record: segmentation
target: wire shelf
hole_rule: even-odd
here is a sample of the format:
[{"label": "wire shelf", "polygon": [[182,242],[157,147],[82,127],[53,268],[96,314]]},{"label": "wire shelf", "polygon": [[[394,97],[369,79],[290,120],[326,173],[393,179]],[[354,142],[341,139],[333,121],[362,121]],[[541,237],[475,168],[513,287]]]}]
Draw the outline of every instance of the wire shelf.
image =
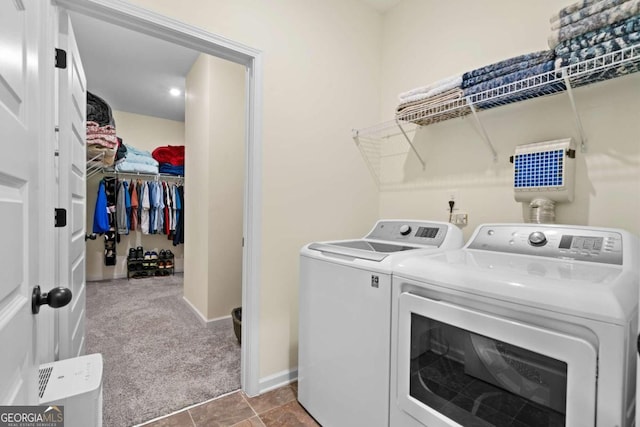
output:
[{"label": "wire shelf", "polygon": [[[406,133],[416,130],[420,127],[447,120],[473,114],[481,134],[496,160],[496,153],[482,125],[476,112],[520,101],[564,92],[568,92],[581,140],[582,151],[586,150],[584,134],[573,97],[572,88],[640,71],[640,43],[620,50],[564,66],[559,68],[461,98],[428,105],[422,108],[413,107],[410,111],[396,113],[396,119],[369,127],[353,130],[353,137],[363,153],[376,180],[380,183],[380,164],[379,160],[381,148],[374,146],[399,135],[404,136],[414,153],[419,155]],[[424,162],[420,160],[424,167]]]}]

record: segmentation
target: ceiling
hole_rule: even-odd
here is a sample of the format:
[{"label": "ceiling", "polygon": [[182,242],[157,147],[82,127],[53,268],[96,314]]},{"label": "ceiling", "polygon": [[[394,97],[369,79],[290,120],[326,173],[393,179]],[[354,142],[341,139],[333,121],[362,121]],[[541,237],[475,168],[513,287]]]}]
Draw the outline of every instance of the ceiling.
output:
[{"label": "ceiling", "polygon": [[[184,122],[184,95],[185,78],[198,56],[199,52],[158,39],[127,29],[76,13],[70,13],[71,19],[87,80],[88,90],[104,99],[112,109]],[[384,13],[402,0],[360,0],[364,3]],[[182,95],[176,97],[169,94],[170,88],[179,88]]]},{"label": "ceiling", "polygon": [[[87,80],[88,90],[104,99],[112,109],[180,121],[184,121],[184,94],[185,78],[199,54],[196,51],[79,14],[71,13],[71,19]],[[182,95],[176,97],[169,94],[170,88],[179,88]]]}]

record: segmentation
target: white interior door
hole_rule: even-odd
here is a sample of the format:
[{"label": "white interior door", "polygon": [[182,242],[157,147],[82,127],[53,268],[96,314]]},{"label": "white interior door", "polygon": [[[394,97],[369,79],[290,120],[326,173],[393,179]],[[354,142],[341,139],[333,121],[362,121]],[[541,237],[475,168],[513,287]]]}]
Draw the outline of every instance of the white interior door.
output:
[{"label": "white interior door", "polygon": [[61,286],[70,288],[74,298],[68,306],[57,310],[59,334],[58,349],[58,358],[64,359],[85,354],[85,252],[86,180],[86,80],[69,16],[62,10],[59,15],[59,23],[58,48],[66,51],[66,67],[58,69],[59,147],[59,207],[67,210],[67,225],[59,228],[59,282]]},{"label": "white interior door", "polygon": [[0,1],[0,142],[3,154],[0,158],[0,222],[4,228],[0,248],[0,268],[2,272],[0,283],[0,342],[3,346],[0,356],[0,405],[37,404],[37,336],[38,318],[31,312],[31,297],[32,287],[38,284],[38,235],[41,229],[43,211],[38,183],[40,170],[38,166],[38,159],[41,155],[38,149],[42,134],[39,130],[40,122],[39,45],[41,24],[45,6],[38,0]]}]

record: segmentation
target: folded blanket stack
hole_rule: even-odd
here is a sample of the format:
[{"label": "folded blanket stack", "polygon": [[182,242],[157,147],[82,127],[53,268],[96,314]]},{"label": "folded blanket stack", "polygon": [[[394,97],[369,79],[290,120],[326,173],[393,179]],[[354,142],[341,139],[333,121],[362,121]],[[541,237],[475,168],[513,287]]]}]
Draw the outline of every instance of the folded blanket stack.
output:
[{"label": "folded blanket stack", "polygon": [[[614,53],[609,60],[617,60],[621,57],[615,53],[631,46],[640,44],[640,0],[583,0],[561,10],[551,18],[552,33],[549,39],[549,44],[554,50],[556,54],[556,69],[610,53]],[[572,79],[572,84],[578,86],[627,74],[640,71],[640,61],[633,61],[622,65],[593,73],[587,73]]]},{"label": "folded blanket stack", "polygon": [[113,165],[115,156],[118,148],[118,141],[115,128],[111,125],[107,125],[101,126],[99,123],[91,121],[87,121],[86,126],[87,160],[91,160],[97,156],[101,155],[97,162],[107,166]]},{"label": "folded blanket stack", "polygon": [[158,162],[153,158],[151,154],[147,151],[140,150],[128,144],[124,144],[126,148],[126,156],[123,162],[119,163],[115,166],[115,171],[126,173],[138,173],[159,174],[159,169]]},{"label": "folded blanket stack", "polygon": [[116,132],[115,123],[110,106],[105,100],[87,90],[86,119],[86,126],[87,160],[90,161],[88,166],[102,167],[113,165],[120,144],[116,136]]},{"label": "folded blanket stack", "polygon": [[[554,71],[554,51],[538,51],[511,58],[464,73],[462,84],[465,97],[474,95],[524,80],[530,77]],[[492,101],[483,101],[481,95],[474,104],[480,108],[489,108],[525,99],[557,92],[566,89],[562,82],[545,83],[544,78],[534,84],[523,84],[504,92],[505,96],[498,96],[491,92]]]},{"label": "folded blanket stack", "polygon": [[158,161],[160,173],[164,173],[174,175],[184,176],[185,146],[169,146],[156,147],[152,154],[153,158]]},{"label": "folded blanket stack", "polygon": [[461,87],[462,79],[462,75],[455,75],[441,80],[429,85],[416,88],[400,94],[399,97],[400,103],[396,110],[396,119],[407,121],[422,125],[426,125],[461,116],[470,113],[470,110],[466,103]]}]

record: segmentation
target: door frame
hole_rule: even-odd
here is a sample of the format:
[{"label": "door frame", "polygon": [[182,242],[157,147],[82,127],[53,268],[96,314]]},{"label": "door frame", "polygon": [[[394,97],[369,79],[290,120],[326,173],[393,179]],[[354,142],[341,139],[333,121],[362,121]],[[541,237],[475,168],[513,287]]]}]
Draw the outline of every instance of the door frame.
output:
[{"label": "door frame", "polygon": [[262,231],[261,209],[262,203],[262,135],[263,113],[263,55],[261,51],[218,35],[119,0],[53,0],[55,4],[67,10],[79,13],[207,54],[246,66],[245,125],[245,153],[243,234],[244,238],[243,255],[242,296],[243,318],[241,356],[241,385],[247,396],[259,395],[259,298],[261,265]]}]

